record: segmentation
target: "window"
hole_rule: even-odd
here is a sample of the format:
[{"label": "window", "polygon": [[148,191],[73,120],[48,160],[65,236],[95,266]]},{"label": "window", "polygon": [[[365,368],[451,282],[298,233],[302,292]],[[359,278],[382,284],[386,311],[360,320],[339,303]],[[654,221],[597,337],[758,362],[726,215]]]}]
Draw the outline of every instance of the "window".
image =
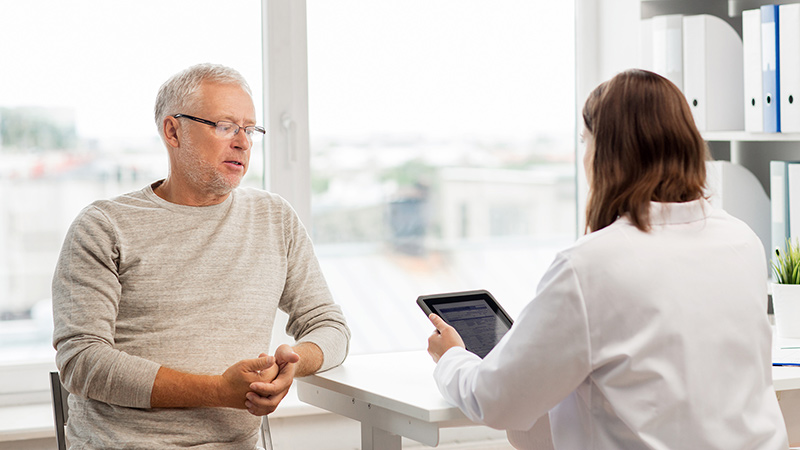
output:
[{"label": "window", "polygon": [[[159,139],[153,118],[153,108],[158,87],[171,75],[191,65],[203,62],[221,63],[238,69],[251,85],[257,113],[262,111],[261,2],[236,0],[223,3],[205,0],[110,2],[102,0],[33,0],[4,3],[0,20],[0,58],[5,63],[0,75],[0,314],[0,367],[53,361],[50,289],[54,267],[68,226],[80,210],[94,200],[133,191],[166,176],[168,163],[164,146]],[[47,387],[46,372],[38,369],[29,383],[13,370],[0,371],[0,393],[41,389]],[[263,152],[255,151],[245,185],[263,186]]]},{"label": "window", "polygon": [[419,294],[483,288],[490,289],[513,316],[533,297],[537,283],[557,252],[575,239],[574,12],[572,2],[533,2],[529,0],[411,0],[400,2],[385,0],[308,0],[309,113],[312,203],[312,237],[325,274],[337,301],[343,306],[353,332],[352,354],[424,348],[431,327],[413,302]]},{"label": "window", "polygon": [[[530,298],[554,254],[575,238],[574,99],[574,14],[572,2],[531,2],[527,0],[412,0],[400,2],[381,0],[307,0],[311,172],[307,180],[311,190],[312,216],[310,231],[329,284],[354,330],[352,353],[421,349],[431,328],[413,303],[419,294],[487,287],[514,316]],[[40,364],[53,361],[49,297],[52,274],[66,229],[79,211],[93,200],[132,191],[165,176],[168,163],[151,115],[157,89],[167,77],[192,64],[209,61],[234,66],[249,80],[258,112],[263,110],[262,71],[262,4],[240,0],[222,3],[205,0],[110,2],[99,0],[33,0],[6,4],[0,17],[0,41],[25,43],[0,46],[0,56],[10,69],[0,71],[0,292],[0,395],[46,388],[48,382]],[[254,152],[246,185],[265,185],[263,153]],[[283,67],[279,82],[298,81],[292,67]],[[280,113],[267,126],[278,137]],[[274,190],[288,198],[280,184]]]}]

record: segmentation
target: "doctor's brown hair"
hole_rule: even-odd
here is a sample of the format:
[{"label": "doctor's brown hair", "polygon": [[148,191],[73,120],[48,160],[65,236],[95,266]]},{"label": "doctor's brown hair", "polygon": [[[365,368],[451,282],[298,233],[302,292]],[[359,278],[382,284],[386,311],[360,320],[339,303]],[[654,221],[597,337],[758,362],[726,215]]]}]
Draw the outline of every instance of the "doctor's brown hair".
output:
[{"label": "doctor's brown hair", "polygon": [[703,195],[706,178],[705,162],[708,158],[708,149],[694,122],[692,114],[682,92],[670,81],[652,72],[634,69],[619,74],[598,86],[588,97],[583,110],[585,129],[593,136],[594,150],[590,158],[590,187],[586,210],[586,229],[591,232],[599,230],[613,223],[618,217],[626,215],[637,228],[643,231],[650,231],[649,202],[685,202],[700,199]]}]

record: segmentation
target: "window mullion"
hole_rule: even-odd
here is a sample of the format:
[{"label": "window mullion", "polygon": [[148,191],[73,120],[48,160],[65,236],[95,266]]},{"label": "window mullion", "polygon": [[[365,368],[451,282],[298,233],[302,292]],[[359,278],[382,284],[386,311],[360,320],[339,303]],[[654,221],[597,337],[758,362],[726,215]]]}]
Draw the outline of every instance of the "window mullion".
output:
[{"label": "window mullion", "polygon": [[308,74],[305,0],[262,0],[263,72],[264,114],[267,130],[265,167],[266,188],[280,195],[290,202],[305,225],[310,229],[311,207],[309,140],[308,117]]}]

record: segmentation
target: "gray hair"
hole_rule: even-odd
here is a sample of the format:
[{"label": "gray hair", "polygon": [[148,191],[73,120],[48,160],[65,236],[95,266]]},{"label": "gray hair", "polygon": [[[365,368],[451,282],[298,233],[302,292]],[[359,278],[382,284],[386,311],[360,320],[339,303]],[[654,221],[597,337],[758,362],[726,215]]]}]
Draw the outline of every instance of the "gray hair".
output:
[{"label": "gray hair", "polygon": [[205,63],[192,66],[174,75],[163,84],[159,89],[155,104],[154,113],[159,134],[164,141],[163,121],[167,116],[185,112],[195,107],[199,100],[196,94],[202,83],[207,81],[215,83],[239,85],[246,93],[252,96],[251,90],[247,82],[239,72],[232,68],[216,64]]}]

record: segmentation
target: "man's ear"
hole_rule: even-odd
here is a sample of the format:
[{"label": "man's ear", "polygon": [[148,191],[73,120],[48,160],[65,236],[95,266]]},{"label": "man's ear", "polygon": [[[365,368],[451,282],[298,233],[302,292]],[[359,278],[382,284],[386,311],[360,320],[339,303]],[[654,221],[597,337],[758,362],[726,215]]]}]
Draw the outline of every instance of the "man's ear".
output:
[{"label": "man's ear", "polygon": [[178,120],[172,116],[168,116],[164,118],[163,124],[162,124],[166,143],[174,148],[180,147],[180,142],[178,130]]}]

